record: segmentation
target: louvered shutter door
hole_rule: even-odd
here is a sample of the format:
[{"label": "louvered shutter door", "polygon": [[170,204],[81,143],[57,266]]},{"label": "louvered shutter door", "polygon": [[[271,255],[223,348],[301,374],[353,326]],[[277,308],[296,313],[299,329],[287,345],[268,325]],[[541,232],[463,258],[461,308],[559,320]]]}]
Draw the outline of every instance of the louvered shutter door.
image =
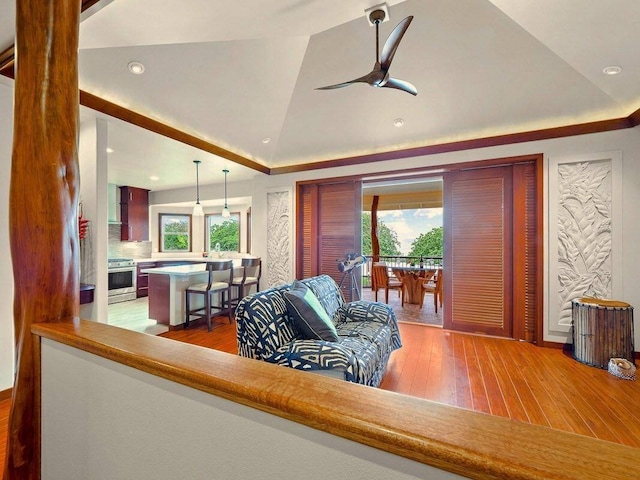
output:
[{"label": "louvered shutter door", "polygon": [[536,340],[536,336],[539,302],[537,262],[538,241],[536,237],[538,217],[537,212],[537,192],[536,171],[533,163],[514,164],[514,257],[514,300],[513,304],[514,326],[514,339],[532,342]]},{"label": "louvered shutter door", "polygon": [[298,255],[298,260],[296,270],[296,275],[298,279],[307,278],[313,276],[313,272],[317,269],[317,246],[316,229],[317,218],[312,214],[318,210],[317,204],[318,190],[317,185],[302,185],[298,191],[298,233],[297,237]]},{"label": "louvered shutter door", "polygon": [[511,336],[511,303],[512,287],[511,274],[512,190],[511,167],[496,167],[445,174],[444,178],[445,286],[445,310],[444,327],[449,329],[502,336]]},{"label": "louvered shutter door", "polygon": [[[357,181],[314,185],[303,185],[299,188],[298,245],[299,250],[297,271],[299,279],[322,274],[329,274],[340,284],[343,274],[338,269],[338,259],[344,258],[346,253],[361,253],[361,214],[362,210],[361,189],[361,182]],[[344,290],[347,299],[349,286],[345,281]]]}]

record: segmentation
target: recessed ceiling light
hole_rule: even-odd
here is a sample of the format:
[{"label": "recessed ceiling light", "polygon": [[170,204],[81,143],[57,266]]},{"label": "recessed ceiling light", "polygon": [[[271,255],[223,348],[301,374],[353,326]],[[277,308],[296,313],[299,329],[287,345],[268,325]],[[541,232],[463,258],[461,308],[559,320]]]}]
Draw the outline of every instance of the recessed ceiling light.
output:
[{"label": "recessed ceiling light", "polygon": [[106,152],[108,153],[112,153],[115,151],[112,148],[108,147],[107,149],[106,147]]},{"label": "recessed ceiling light", "polygon": [[404,119],[400,118],[398,118],[393,121],[394,126],[398,128],[403,126],[405,122],[404,123]]},{"label": "recessed ceiling light", "polygon": [[138,75],[142,74],[145,70],[145,68],[143,64],[137,61],[132,61],[128,63],[128,68],[131,73]]},{"label": "recessed ceiling light", "polygon": [[271,141],[271,138],[270,137],[266,137],[262,139],[262,143],[267,144]]},{"label": "recessed ceiling light", "polygon": [[154,181],[158,181],[159,179],[159,177],[157,176],[150,176],[150,178],[149,176],[150,180]]},{"label": "recessed ceiling light", "polygon": [[603,73],[609,75],[614,75],[618,74],[622,71],[622,67],[618,66],[609,66],[603,69]]}]

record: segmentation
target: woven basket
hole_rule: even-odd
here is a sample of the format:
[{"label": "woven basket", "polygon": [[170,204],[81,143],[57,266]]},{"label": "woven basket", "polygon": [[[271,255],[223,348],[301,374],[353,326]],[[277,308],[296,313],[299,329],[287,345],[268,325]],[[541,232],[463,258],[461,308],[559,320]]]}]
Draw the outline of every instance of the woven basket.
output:
[{"label": "woven basket", "polygon": [[636,380],[636,368],[634,364],[627,360],[622,358],[611,358],[608,364],[608,371],[613,375],[619,378],[627,380]]}]

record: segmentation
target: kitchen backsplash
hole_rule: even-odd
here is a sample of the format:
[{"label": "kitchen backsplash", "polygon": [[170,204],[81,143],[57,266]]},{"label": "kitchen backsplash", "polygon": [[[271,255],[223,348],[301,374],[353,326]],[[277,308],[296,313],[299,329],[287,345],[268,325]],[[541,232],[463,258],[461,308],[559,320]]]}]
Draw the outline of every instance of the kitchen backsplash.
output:
[{"label": "kitchen backsplash", "polygon": [[109,227],[108,250],[108,258],[124,258],[143,259],[151,257],[152,247],[152,241],[132,242],[123,242],[120,240],[121,234],[121,226],[118,224],[110,224]]}]

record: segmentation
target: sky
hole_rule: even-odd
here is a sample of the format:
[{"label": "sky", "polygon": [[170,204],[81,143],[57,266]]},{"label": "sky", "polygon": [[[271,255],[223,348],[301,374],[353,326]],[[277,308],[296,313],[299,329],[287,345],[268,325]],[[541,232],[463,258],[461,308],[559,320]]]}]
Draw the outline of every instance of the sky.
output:
[{"label": "sky", "polygon": [[432,208],[428,209],[399,210],[391,211],[378,211],[378,219],[396,232],[401,245],[400,248],[402,255],[407,255],[411,249],[411,244],[421,233],[425,233],[434,228],[442,226],[443,222],[442,208]]}]

